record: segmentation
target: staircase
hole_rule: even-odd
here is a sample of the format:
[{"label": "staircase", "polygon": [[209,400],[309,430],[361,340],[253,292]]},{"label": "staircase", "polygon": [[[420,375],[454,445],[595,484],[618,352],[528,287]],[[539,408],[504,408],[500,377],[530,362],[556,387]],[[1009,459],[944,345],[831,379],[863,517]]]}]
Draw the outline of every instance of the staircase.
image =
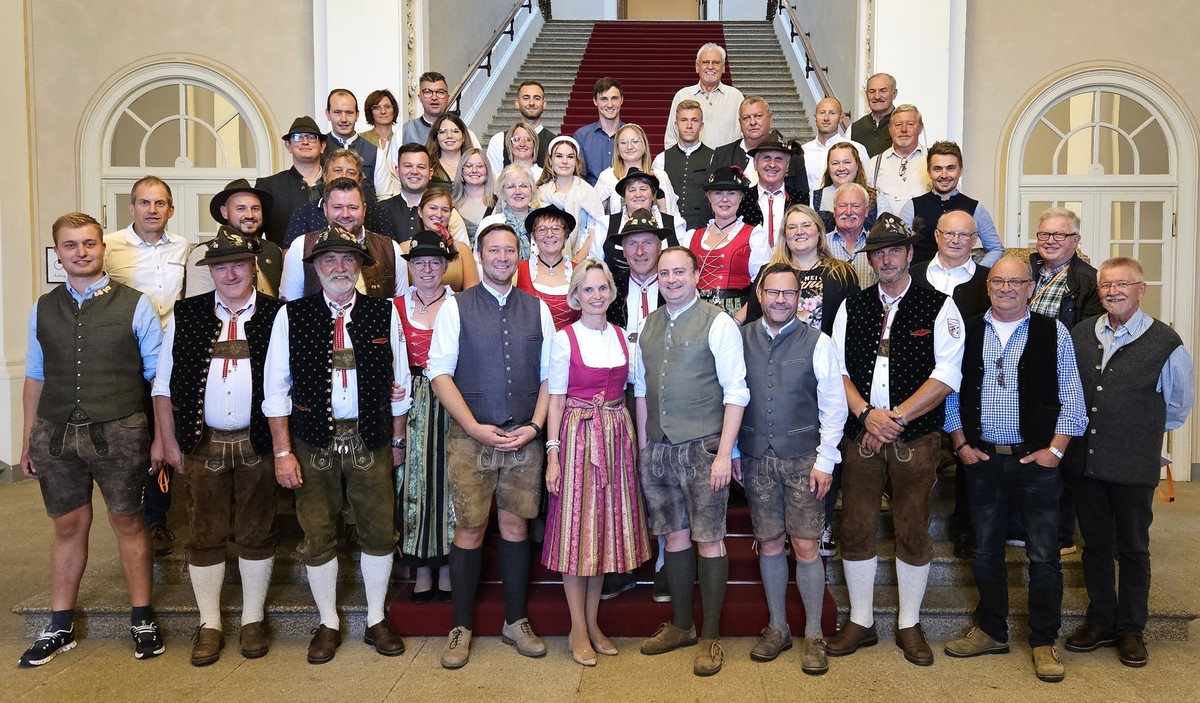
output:
[{"label": "staircase", "polygon": [[[952,509],[953,475],[944,475],[936,485],[931,533],[936,543],[921,623],[926,634],[935,643],[950,639],[970,624],[977,598],[968,561],[954,559],[947,531],[947,516]],[[722,620],[722,633],[727,636],[756,636],[768,620],[747,510],[731,507],[728,518],[729,585]],[[281,514],[278,523],[281,539],[267,601],[268,620],[275,635],[306,636],[318,620],[303,567],[294,553],[301,536],[293,515]],[[181,511],[172,512],[172,526],[177,536],[175,554],[156,560],[154,570],[154,605],[164,631],[172,638],[188,638],[196,625],[197,613],[183,553],[187,537]],[[85,577],[77,615],[77,631],[93,638],[123,638],[128,636],[128,600],[119,569],[113,568],[101,576],[93,568]],[[670,605],[654,603],[650,598],[651,564],[635,572],[643,585],[601,605],[601,625],[611,636],[647,636],[670,617]],[[442,635],[450,629],[451,605],[439,603],[412,605],[408,599],[411,586],[400,569],[396,571],[388,617],[399,632],[405,636]],[[528,614],[539,634],[562,635],[569,629],[569,617],[559,577],[536,564],[532,564]],[[882,639],[892,636],[897,606],[891,516],[884,513],[879,525],[880,555],[875,602],[876,620]],[[1199,615],[1196,603],[1180,603],[1162,589],[1151,589],[1147,640],[1180,641],[1188,639],[1188,623]],[[498,635],[503,615],[503,599],[495,559],[495,528],[485,544],[485,563],[476,610],[478,635]],[[356,553],[339,554],[341,587],[338,601],[346,629],[353,637],[363,632],[366,607]],[[1083,620],[1087,603],[1079,554],[1064,557],[1063,637]],[[1015,638],[1026,629],[1027,576],[1024,550],[1009,548],[1006,553]],[[831,635],[837,620],[844,618],[848,604],[840,557],[825,560],[829,587],[821,627]],[[223,623],[226,634],[236,635],[241,595],[235,557],[227,563]],[[13,610],[24,617],[27,635],[36,636],[48,620],[50,607],[48,591],[17,605]],[[794,586],[788,589],[789,620],[794,633],[803,631],[803,610]],[[701,616],[698,590],[695,599],[696,618]]]},{"label": "staircase", "polygon": [[695,54],[701,45],[711,40],[726,47],[728,54],[724,82],[737,86],[745,95],[761,95],[774,110],[773,126],[788,138],[806,141],[812,138],[812,127],[770,22],[598,22],[554,20],[546,23],[485,131],[488,136],[511,126],[520,116],[513,104],[520,82],[537,79],[545,85],[547,106],[542,122],[555,133],[570,135],[581,126],[596,120],[596,110],[591,100],[595,79],[609,74],[622,82],[625,91],[622,120],[642,125],[655,153],[660,151],[673,95],[679,88],[696,83]]}]

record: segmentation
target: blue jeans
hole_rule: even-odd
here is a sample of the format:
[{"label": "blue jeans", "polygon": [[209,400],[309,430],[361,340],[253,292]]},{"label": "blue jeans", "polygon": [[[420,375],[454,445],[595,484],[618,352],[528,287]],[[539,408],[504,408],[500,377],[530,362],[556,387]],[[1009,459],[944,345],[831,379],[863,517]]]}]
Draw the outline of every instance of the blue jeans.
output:
[{"label": "blue jeans", "polygon": [[1008,642],[1008,587],[1004,545],[1010,505],[1018,508],[1026,531],[1026,551],[1029,561],[1028,611],[1031,632],[1029,643],[1032,647],[1054,645],[1060,629],[1063,582],[1058,534],[1060,497],[1062,492],[1062,478],[1059,470],[1040,466],[1035,463],[1021,464],[1018,456],[991,455],[990,460],[965,467],[972,522],[975,532],[977,550],[972,572],[980,597],[976,612],[977,625],[988,635],[999,642]]}]

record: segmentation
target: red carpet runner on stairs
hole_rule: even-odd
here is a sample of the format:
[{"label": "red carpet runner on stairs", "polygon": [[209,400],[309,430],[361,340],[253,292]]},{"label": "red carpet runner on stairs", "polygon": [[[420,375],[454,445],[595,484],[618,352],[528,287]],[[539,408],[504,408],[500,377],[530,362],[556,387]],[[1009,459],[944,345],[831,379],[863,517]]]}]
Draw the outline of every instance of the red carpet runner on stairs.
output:
[{"label": "red carpet runner on stairs", "polygon": [[[698,82],[695,66],[696,51],[707,41],[725,46],[722,24],[715,22],[640,22],[618,21],[596,23],[581,62],[568,102],[560,134],[571,135],[580,127],[597,120],[597,112],[592,100],[592,90],[596,80],[605,76],[616,78],[623,86],[624,100],[621,117],[624,122],[638,124],[646,131],[652,154],[660,153],[672,99],[678,89]],[[723,82],[731,85],[730,68],[727,63]]]},{"label": "red carpet runner on stairs", "polygon": [[[768,622],[768,613],[760,577],[757,553],[754,548],[748,509],[744,507],[730,507],[728,514],[729,583],[721,619],[722,636],[757,636]],[[649,637],[663,621],[671,620],[671,605],[652,601],[650,583],[654,579],[652,560],[635,572],[640,584],[637,588],[601,603],[599,616],[601,628],[611,637]],[[545,569],[540,563],[540,545],[535,543],[528,600],[528,614],[535,631],[543,635],[566,635],[570,628],[570,618],[559,574]],[[409,599],[411,584],[394,591],[388,610],[389,621],[396,631],[405,636],[433,636],[446,634],[452,626],[452,605],[447,603],[412,604]],[[476,602],[474,635],[499,635],[504,620],[504,602],[496,560],[498,532],[493,524],[484,546],[484,568]],[[804,635],[804,610],[794,583],[790,579],[788,590],[788,619],[793,634],[798,637]],[[822,628],[828,636],[836,630],[836,605],[827,589],[822,617]],[[703,618],[698,585],[694,595],[694,616],[698,628]],[[794,577],[794,562],[789,559],[790,572]]]}]

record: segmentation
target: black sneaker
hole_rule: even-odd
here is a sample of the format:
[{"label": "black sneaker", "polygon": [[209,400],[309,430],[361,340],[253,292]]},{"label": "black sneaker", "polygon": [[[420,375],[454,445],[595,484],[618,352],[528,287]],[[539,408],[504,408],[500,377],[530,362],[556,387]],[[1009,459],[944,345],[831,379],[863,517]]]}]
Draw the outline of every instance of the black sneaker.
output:
[{"label": "black sneaker", "polygon": [[672,600],[664,569],[655,573],[655,578],[652,590],[652,597],[653,601],[661,603],[668,603]]},{"label": "black sneaker", "polygon": [[601,595],[601,600],[607,600],[615,597],[627,591],[631,590],[637,586],[636,577],[631,573],[618,573],[606,573],[603,580]]},{"label": "black sneaker", "polygon": [[28,668],[40,666],[51,661],[57,654],[68,651],[76,646],[73,627],[67,630],[45,630],[33,644],[22,655],[19,660],[19,667]]},{"label": "black sneaker", "polygon": [[831,524],[825,524],[819,542],[819,547],[818,552],[820,556],[831,557],[835,555],[837,551],[836,543],[833,534]]},{"label": "black sneaker", "polygon": [[165,650],[165,645],[158,627],[155,622],[142,621],[129,627],[135,646],[134,658],[141,659],[151,658],[163,654]]}]

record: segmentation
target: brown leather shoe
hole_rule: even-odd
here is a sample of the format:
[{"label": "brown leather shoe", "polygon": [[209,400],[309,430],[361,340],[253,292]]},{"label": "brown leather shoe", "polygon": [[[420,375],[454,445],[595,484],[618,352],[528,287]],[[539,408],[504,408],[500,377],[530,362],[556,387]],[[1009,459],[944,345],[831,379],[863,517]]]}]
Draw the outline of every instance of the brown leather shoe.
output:
[{"label": "brown leather shoe", "polygon": [[173,552],[173,544],[175,537],[172,531],[168,529],[163,525],[154,525],[148,527],[153,554],[156,558],[168,555]]},{"label": "brown leather shoe", "polygon": [[1143,637],[1136,635],[1117,635],[1116,640],[1116,645],[1120,662],[1129,667],[1138,668],[1146,666],[1148,659],[1148,653],[1144,644]]},{"label": "brown leather shoe", "polygon": [[1079,653],[1091,652],[1101,647],[1113,646],[1117,639],[1113,632],[1105,630],[1099,626],[1085,621],[1068,636],[1065,643],[1065,648],[1069,651]]},{"label": "brown leather shoe", "polygon": [[654,635],[642,642],[640,649],[641,653],[647,655],[656,655],[666,653],[679,648],[691,646],[697,643],[698,639],[694,625],[686,631],[677,627],[671,622],[665,622]]},{"label": "brown leather shoe", "polygon": [[263,620],[243,625],[240,632],[241,653],[244,658],[255,659],[265,656],[269,650],[269,642]]},{"label": "brown leather shoe", "polygon": [[926,640],[919,623],[909,628],[897,629],[895,633],[895,643],[903,650],[906,660],[920,666],[929,666],[933,664],[933,653]]},{"label": "brown leather shoe", "polygon": [[310,664],[321,664],[332,661],[341,642],[340,631],[332,629],[321,624],[317,629],[313,631],[314,636],[310,642],[307,655],[307,659]]},{"label": "brown leather shoe", "polygon": [[368,644],[374,646],[378,654],[386,656],[398,656],[404,654],[405,648],[402,638],[388,626],[386,619],[366,629],[363,641]]},{"label": "brown leather shoe", "polygon": [[878,643],[877,629],[873,623],[868,629],[847,619],[839,629],[837,633],[827,641],[826,653],[831,656],[844,656],[855,653],[860,647],[872,646]]},{"label": "brown leather shoe", "polygon": [[216,629],[203,627],[199,627],[193,637],[193,647],[191,653],[191,665],[198,667],[208,666],[218,661],[224,642],[223,631]]}]

